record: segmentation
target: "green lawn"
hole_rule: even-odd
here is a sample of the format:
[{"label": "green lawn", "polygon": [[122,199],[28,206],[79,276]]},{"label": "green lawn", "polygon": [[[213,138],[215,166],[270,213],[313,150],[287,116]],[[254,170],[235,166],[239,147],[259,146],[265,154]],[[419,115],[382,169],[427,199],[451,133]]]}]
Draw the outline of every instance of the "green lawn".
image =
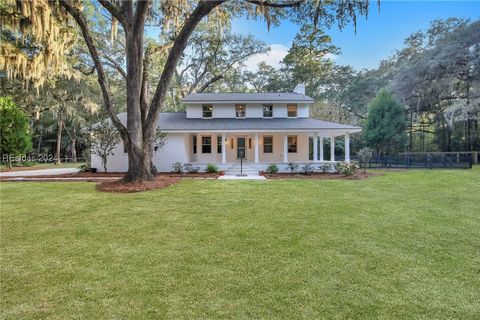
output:
[{"label": "green lawn", "polygon": [[220,318],[403,319],[480,319],[480,167],[472,170],[460,170],[391,172],[365,180],[289,180],[243,181],[187,180],[166,189],[134,194],[111,194],[95,192],[93,183],[1,183],[1,319],[134,318]]}]

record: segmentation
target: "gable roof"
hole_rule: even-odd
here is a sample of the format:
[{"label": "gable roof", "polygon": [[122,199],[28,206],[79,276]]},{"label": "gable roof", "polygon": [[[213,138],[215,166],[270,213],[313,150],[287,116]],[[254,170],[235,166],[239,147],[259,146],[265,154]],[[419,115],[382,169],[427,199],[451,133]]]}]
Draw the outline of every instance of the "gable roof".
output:
[{"label": "gable roof", "polygon": [[291,92],[287,93],[193,93],[186,96],[182,101],[184,103],[196,104],[201,103],[238,103],[242,102],[257,103],[272,103],[276,102],[291,103],[314,103],[313,99],[303,94]]}]

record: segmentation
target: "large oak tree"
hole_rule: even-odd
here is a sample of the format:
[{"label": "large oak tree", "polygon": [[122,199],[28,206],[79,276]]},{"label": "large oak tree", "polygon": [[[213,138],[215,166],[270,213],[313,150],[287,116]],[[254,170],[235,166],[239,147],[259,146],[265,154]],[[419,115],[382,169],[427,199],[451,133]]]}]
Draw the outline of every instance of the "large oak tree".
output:
[{"label": "large oak tree", "polygon": [[[92,31],[96,19],[90,19],[85,12],[83,1],[53,0],[19,1],[17,8],[23,19],[18,29],[31,35],[33,39],[56,48],[56,55],[49,59],[62,59],[58,46],[48,31],[50,25],[55,26],[57,34],[61,29],[62,23],[68,24],[74,21],[80,32],[91,56],[102,93],[104,107],[112,122],[119,132],[128,152],[129,162],[125,181],[144,181],[153,179],[151,160],[153,153],[156,128],[161,108],[165,101],[170,83],[190,37],[199,23],[207,17],[212,21],[216,21],[246,14],[249,18],[264,17],[268,26],[277,24],[283,19],[289,19],[300,25],[313,25],[312,32],[316,32],[316,25],[331,25],[336,22],[341,26],[352,20],[356,22],[357,15],[366,15],[369,1],[358,0],[326,1],[287,0],[283,1],[267,0],[180,0],[176,1],[166,0],[157,3],[150,0],[135,1],[100,0],[94,4],[112,19],[112,29],[121,28],[125,38],[126,86],[127,123],[123,124],[118,118],[106,72],[104,62],[98,49],[98,44]],[[145,66],[148,61],[148,51],[144,37],[148,25],[159,25],[168,30],[170,42],[160,78],[153,87],[152,94],[149,94],[150,82]],[[41,21],[47,15],[56,22],[46,25]],[[25,22],[30,22],[30,30],[25,27]],[[9,65],[14,68],[15,56]],[[70,39],[65,36],[64,43]],[[14,74],[21,75],[22,71]]]}]

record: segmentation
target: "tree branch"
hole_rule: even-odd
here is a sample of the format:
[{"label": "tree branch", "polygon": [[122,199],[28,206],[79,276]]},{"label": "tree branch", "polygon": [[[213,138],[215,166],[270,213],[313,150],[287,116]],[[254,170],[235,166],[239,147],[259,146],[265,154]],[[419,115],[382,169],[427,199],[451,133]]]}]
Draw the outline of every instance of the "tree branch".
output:
[{"label": "tree branch", "polygon": [[217,81],[218,81],[224,78],[224,76],[222,75],[217,75],[201,86],[199,90],[197,91],[200,93],[204,92],[205,89],[209,87],[209,86]]},{"label": "tree branch", "polygon": [[125,140],[129,139],[128,131],[118,118],[114,109],[113,106],[110,94],[104,69],[100,60],[98,52],[91,35],[84,15],[70,4],[68,0],[60,0],[60,5],[74,18],[81,30],[86,44],[88,48],[96,69],[97,71],[98,82],[101,88],[104,102],[106,110],[109,115],[112,122]]},{"label": "tree branch", "polygon": [[115,69],[116,69],[119,74],[126,80],[127,78],[126,72],[125,71],[120,64],[119,64],[112,58],[106,55],[103,55],[103,58],[108,61],[110,66],[111,66]]},{"label": "tree branch", "polygon": [[275,8],[286,8],[298,6],[303,2],[306,0],[298,0],[289,2],[279,3],[272,2],[260,0],[246,0],[246,2],[261,6]]},{"label": "tree branch", "polygon": [[183,26],[175,40],[172,48],[169,53],[152,101],[145,125],[144,137],[148,137],[152,136],[158,122],[160,106],[163,104],[169,85],[174,73],[179,60],[183,52],[187,45],[188,40],[198,23],[216,7],[222,4],[226,0],[201,0],[198,4]]},{"label": "tree branch", "polygon": [[109,0],[99,0],[99,2],[106,10],[110,12],[114,18],[120,22],[124,29],[126,26],[126,19],[121,9],[119,8]]},{"label": "tree branch", "polygon": [[142,1],[137,1],[134,24],[133,27],[135,31],[139,26],[143,28],[148,11],[150,6],[151,0],[140,0]]},{"label": "tree branch", "polygon": [[79,66],[73,66],[73,68],[79,71],[83,74],[87,76],[90,75],[92,75],[95,71],[95,66],[90,67],[90,70],[86,71],[84,70]]}]

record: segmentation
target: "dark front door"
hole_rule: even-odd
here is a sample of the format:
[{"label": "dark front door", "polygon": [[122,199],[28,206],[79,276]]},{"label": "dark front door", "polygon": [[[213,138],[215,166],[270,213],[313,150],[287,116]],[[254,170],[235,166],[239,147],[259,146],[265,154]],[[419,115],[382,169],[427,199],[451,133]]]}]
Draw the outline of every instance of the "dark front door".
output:
[{"label": "dark front door", "polygon": [[245,138],[243,137],[237,137],[237,159],[245,159],[246,157],[246,145]]}]

